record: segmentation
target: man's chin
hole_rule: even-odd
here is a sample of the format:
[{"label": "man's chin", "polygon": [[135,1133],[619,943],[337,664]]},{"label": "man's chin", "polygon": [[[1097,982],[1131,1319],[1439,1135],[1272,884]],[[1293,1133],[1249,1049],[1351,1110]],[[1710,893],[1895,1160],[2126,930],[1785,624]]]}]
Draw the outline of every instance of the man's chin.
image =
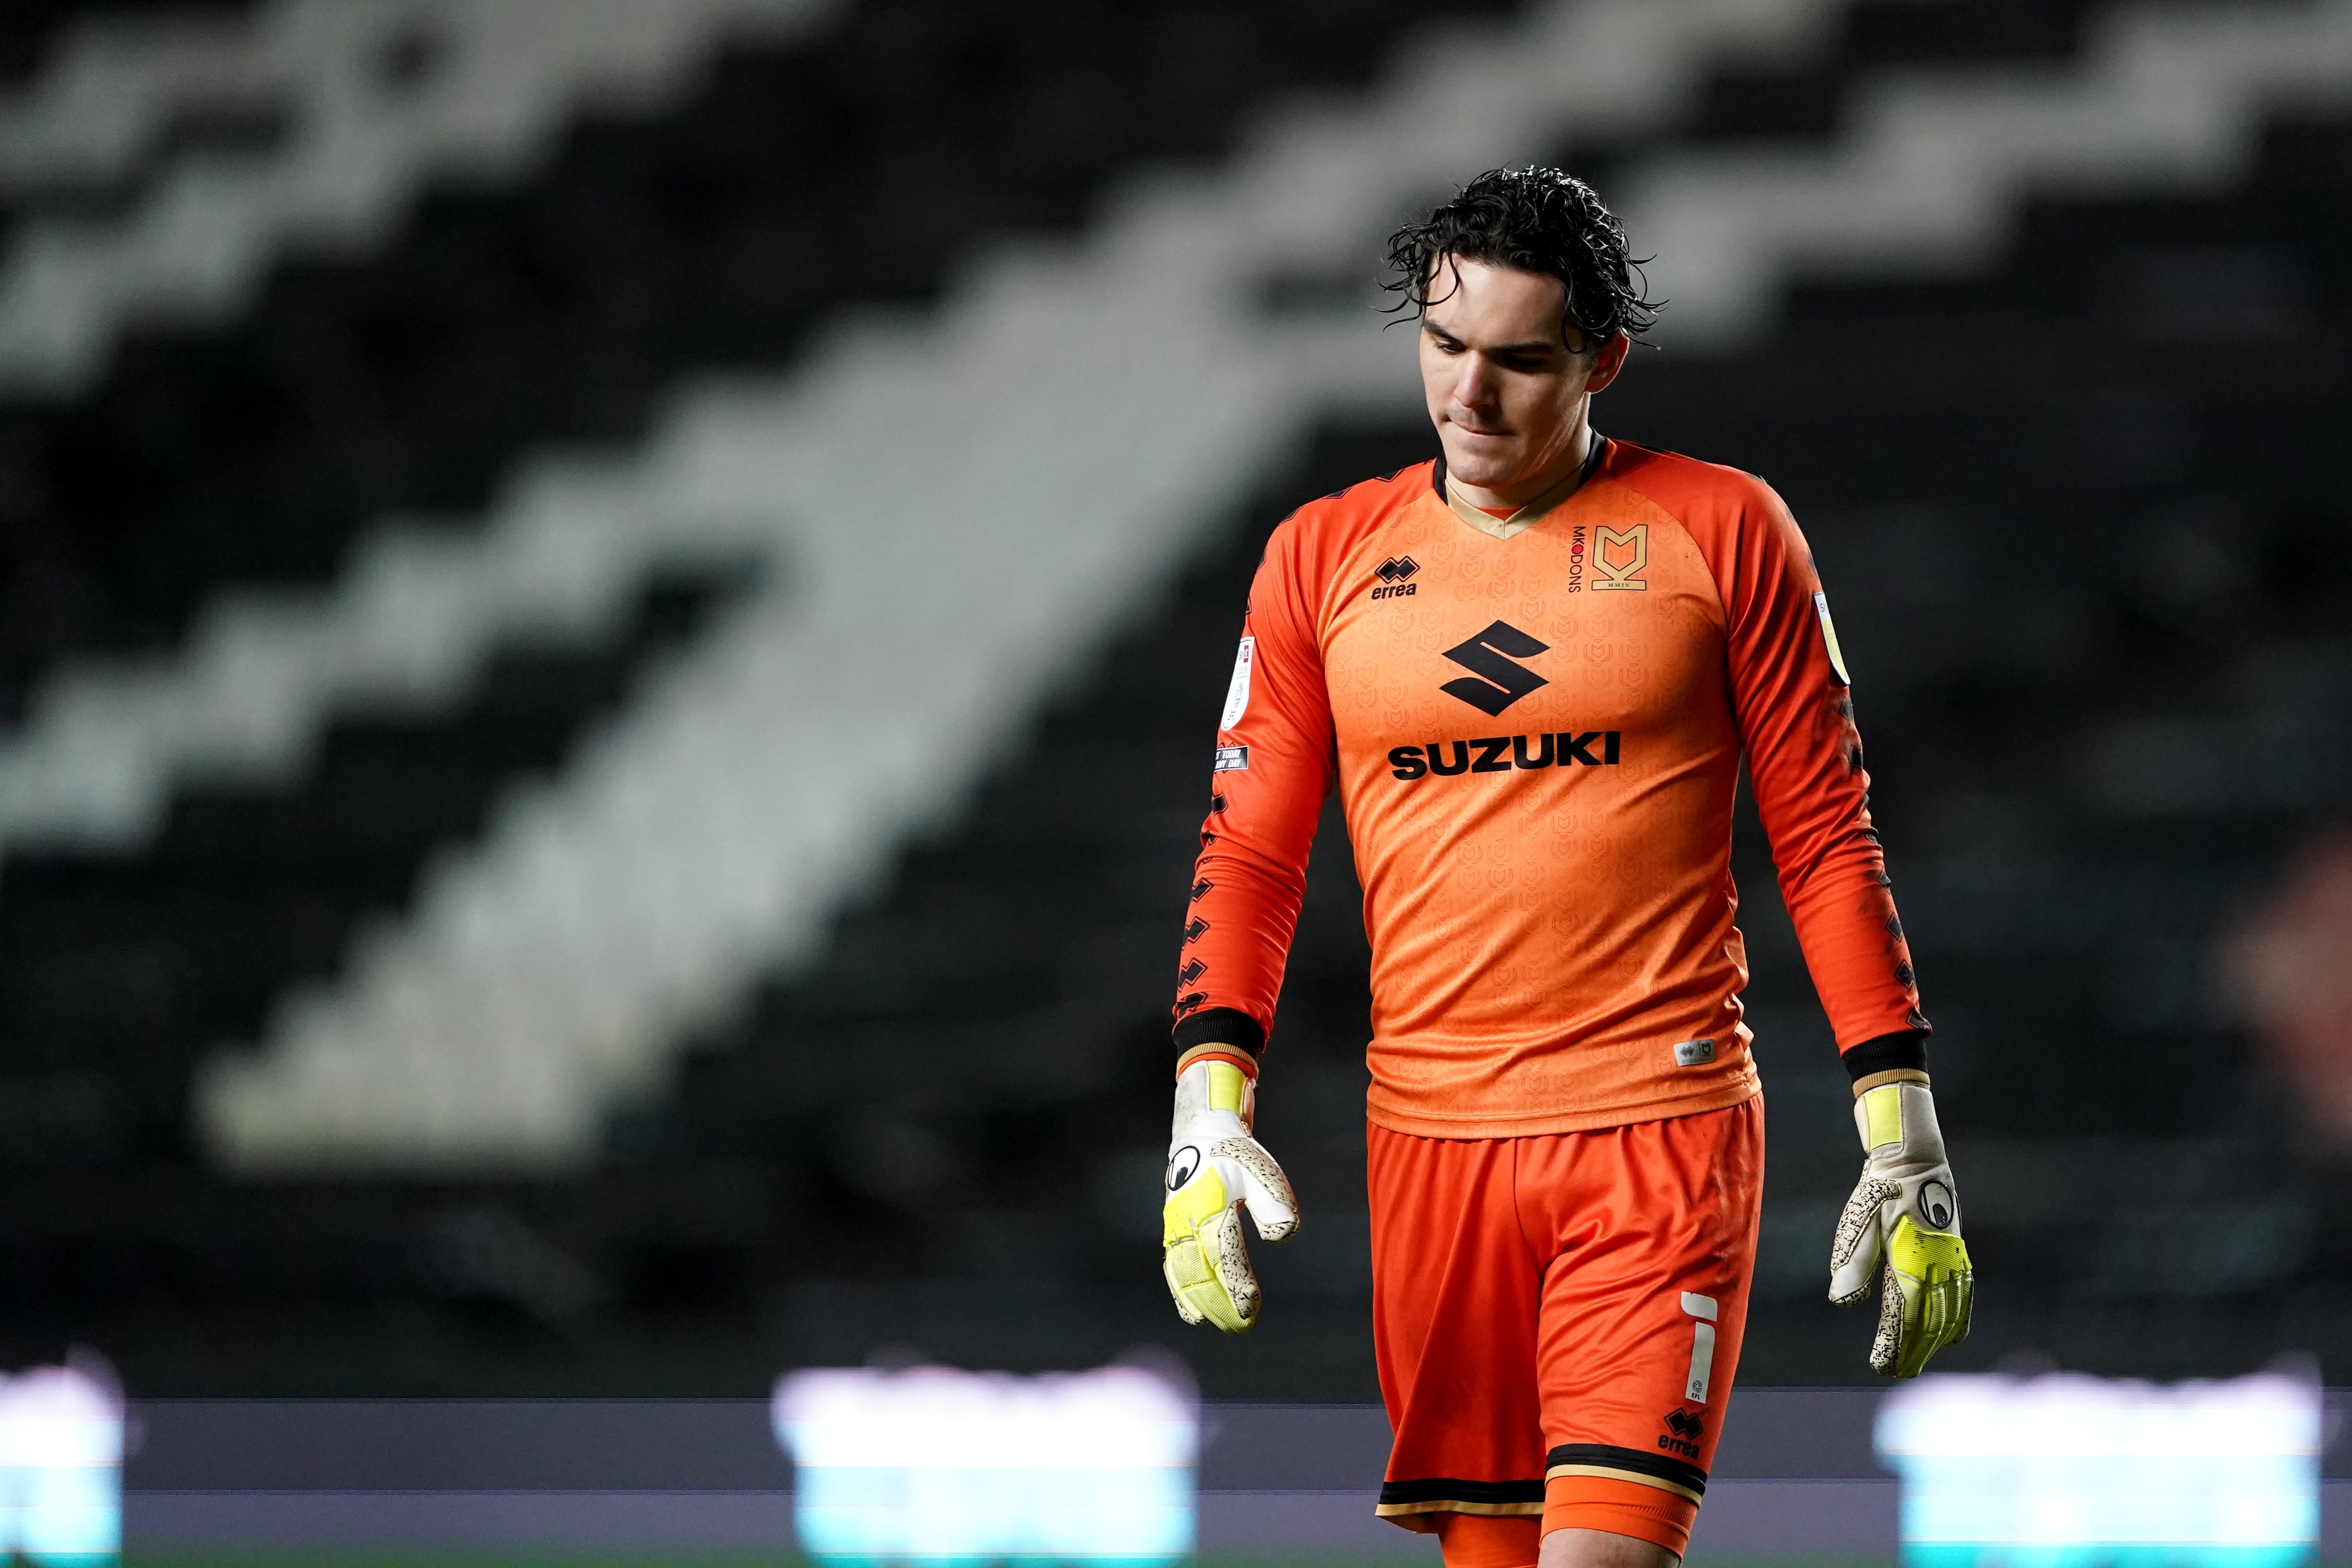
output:
[{"label": "man's chin", "polygon": [[1448,477],[1456,483],[1484,489],[1508,488],[1517,475],[1517,462],[1498,455],[1477,452],[1465,453],[1451,444],[1444,444]]}]

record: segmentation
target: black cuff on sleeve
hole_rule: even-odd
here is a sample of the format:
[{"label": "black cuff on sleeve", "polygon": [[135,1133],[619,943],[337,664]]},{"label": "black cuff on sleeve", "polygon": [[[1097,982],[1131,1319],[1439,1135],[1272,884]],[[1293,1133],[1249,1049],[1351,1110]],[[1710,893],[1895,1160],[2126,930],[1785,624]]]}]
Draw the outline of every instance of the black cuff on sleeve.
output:
[{"label": "black cuff on sleeve", "polygon": [[1926,1036],[1911,1030],[1875,1037],[1843,1052],[1842,1061],[1854,1081],[1874,1073],[1900,1069],[1927,1070]]},{"label": "black cuff on sleeve", "polygon": [[1236,1008],[1211,1008],[1187,1016],[1173,1026],[1173,1042],[1179,1053],[1201,1045],[1215,1043],[1231,1046],[1255,1058],[1265,1047],[1265,1032],[1254,1018]]}]

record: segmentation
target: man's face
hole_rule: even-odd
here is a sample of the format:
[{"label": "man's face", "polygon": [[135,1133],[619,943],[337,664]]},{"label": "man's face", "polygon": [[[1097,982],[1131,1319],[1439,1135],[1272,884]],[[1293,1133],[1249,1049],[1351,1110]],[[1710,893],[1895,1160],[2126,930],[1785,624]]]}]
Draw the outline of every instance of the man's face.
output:
[{"label": "man's face", "polygon": [[1423,311],[1419,356],[1428,409],[1441,439],[1450,478],[1473,489],[1494,492],[1507,505],[1532,499],[1582,462],[1587,399],[1614,378],[1627,347],[1623,335],[1613,336],[1595,351],[1574,326],[1563,330],[1564,288],[1558,279],[1446,256],[1438,260],[1430,292],[1440,297]]}]

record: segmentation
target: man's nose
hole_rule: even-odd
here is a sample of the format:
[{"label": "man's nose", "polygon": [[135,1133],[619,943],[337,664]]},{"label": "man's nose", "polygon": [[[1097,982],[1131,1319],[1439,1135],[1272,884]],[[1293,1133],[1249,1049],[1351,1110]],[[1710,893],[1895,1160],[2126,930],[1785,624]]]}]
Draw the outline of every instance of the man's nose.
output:
[{"label": "man's nose", "polygon": [[1463,367],[1455,384],[1455,399],[1465,406],[1478,407],[1490,404],[1495,396],[1495,383],[1492,371],[1479,355],[1470,353],[1462,357]]}]

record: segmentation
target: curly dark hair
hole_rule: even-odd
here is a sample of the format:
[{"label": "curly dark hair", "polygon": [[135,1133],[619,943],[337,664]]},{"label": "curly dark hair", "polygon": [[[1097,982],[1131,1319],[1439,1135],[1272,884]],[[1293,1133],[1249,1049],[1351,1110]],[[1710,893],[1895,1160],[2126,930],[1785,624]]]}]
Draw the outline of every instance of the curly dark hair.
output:
[{"label": "curly dark hair", "polygon": [[1403,226],[1391,237],[1386,262],[1395,276],[1382,287],[1401,296],[1391,310],[1423,312],[1446,294],[1432,295],[1438,260],[1448,256],[1559,279],[1565,290],[1564,324],[1573,323],[1591,349],[1619,331],[1637,339],[1651,329],[1664,302],[1648,300],[1641,262],[1629,258],[1623,227],[1589,184],[1554,167],[1490,170],[1469,182],[1454,199],[1436,208],[1426,221]]}]

